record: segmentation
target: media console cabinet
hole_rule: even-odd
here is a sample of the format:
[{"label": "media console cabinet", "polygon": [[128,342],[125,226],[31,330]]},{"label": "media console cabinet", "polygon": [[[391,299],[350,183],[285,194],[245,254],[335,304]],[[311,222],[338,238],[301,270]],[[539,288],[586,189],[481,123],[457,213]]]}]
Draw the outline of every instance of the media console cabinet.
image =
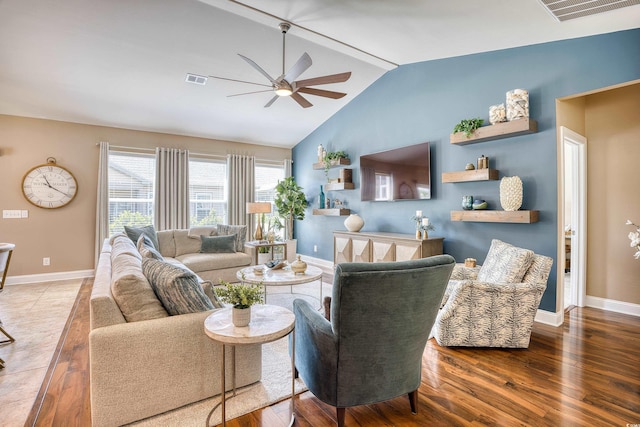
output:
[{"label": "media console cabinet", "polygon": [[414,235],[384,232],[360,232],[334,231],[334,263],[349,262],[378,262],[411,260],[443,254],[443,237],[430,238],[423,240],[416,239]]}]

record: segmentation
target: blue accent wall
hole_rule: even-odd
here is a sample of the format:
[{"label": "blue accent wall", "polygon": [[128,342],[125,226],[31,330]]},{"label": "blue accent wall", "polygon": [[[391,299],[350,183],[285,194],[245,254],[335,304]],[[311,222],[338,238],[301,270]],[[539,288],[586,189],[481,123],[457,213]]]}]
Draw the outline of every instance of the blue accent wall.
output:
[{"label": "blue accent wall", "polygon": [[[312,216],[311,208],[316,207],[320,185],[325,182],[324,172],[310,167],[317,161],[317,147],[320,143],[329,151],[343,150],[350,154],[356,190],[329,192],[328,197],[344,200],[349,208],[365,220],[363,231],[387,231],[413,234],[415,229],[410,217],[421,209],[436,227],[429,235],[444,237],[444,251],[460,261],[472,256],[482,263],[492,239],[496,238],[554,258],[554,266],[540,308],[554,313],[556,304],[557,232],[556,99],[633,80],[640,79],[640,29],[406,65],[387,73],[293,148],[293,174],[311,202],[305,219],[295,224],[299,253],[333,261],[333,230],[344,230],[344,217]],[[423,201],[360,202],[359,155],[425,142],[431,142],[431,163],[432,199]],[[500,209],[498,181],[441,184],[441,172],[462,171],[466,163],[474,163],[483,154],[489,157],[491,167],[500,170],[500,177],[518,175],[524,183],[524,199],[521,210],[540,210],[540,222],[532,224],[511,224],[450,221],[450,211],[459,209],[463,194],[487,200],[490,209]],[[529,91],[530,117],[538,122],[538,133],[463,146],[449,144],[449,133],[461,119],[480,117],[488,124],[488,106],[505,102],[506,91],[520,87]],[[332,169],[329,176],[338,177],[338,170]],[[319,252],[312,252],[315,244]]]}]

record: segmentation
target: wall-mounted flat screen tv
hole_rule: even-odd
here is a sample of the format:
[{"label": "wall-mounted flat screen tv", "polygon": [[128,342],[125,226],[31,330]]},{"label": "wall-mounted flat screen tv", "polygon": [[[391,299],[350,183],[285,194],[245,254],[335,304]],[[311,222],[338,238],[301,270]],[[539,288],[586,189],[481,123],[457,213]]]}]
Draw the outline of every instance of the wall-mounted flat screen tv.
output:
[{"label": "wall-mounted flat screen tv", "polygon": [[383,201],[431,199],[430,182],[430,147],[428,142],[360,156],[361,201]]}]

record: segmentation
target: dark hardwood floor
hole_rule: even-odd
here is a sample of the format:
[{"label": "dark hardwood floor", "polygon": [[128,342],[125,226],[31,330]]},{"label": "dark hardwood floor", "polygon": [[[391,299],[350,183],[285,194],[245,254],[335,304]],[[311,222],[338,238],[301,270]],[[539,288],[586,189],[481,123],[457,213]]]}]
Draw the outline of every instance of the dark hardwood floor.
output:
[{"label": "dark hardwood floor", "polygon": [[[640,422],[640,318],[591,308],[575,308],[566,314],[564,326],[558,328],[535,324],[529,349],[442,348],[430,339],[423,356],[423,376],[419,394],[418,415],[411,414],[406,396],[378,404],[347,408],[346,426],[604,426],[624,426]],[[89,314],[88,305],[91,283],[90,279],[81,287],[74,316],[68,323],[68,333],[61,338],[59,355],[51,367],[26,425],[49,426],[90,426],[88,351]],[[319,401],[309,391],[296,398],[296,427],[318,427],[335,425],[335,409]],[[287,425],[289,418],[289,399],[238,418],[227,423],[231,427],[263,426],[268,427]]]}]

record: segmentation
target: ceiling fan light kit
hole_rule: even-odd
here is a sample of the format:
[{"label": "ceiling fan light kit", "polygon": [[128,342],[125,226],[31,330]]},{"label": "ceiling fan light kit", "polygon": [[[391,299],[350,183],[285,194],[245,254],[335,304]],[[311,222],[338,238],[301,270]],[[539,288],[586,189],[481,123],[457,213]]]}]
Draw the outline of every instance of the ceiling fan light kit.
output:
[{"label": "ceiling fan light kit", "polygon": [[289,70],[285,73],[285,60],[286,34],[291,27],[289,23],[283,22],[278,25],[282,33],[282,73],[277,79],[272,77],[254,61],[245,56],[238,54],[239,56],[269,81],[270,85],[216,76],[208,76],[208,77],[217,79],[244,83],[268,87],[272,89],[261,90],[231,95],[227,97],[232,97],[273,91],[276,95],[263,107],[268,108],[280,97],[290,97],[296,101],[301,107],[306,108],[313,106],[301,93],[333,99],[339,99],[345,96],[346,93],[337,92],[320,89],[312,88],[310,86],[338,83],[347,81],[351,77],[351,72],[347,72],[296,81],[295,79],[305,72],[312,64],[311,57],[305,52]]}]

